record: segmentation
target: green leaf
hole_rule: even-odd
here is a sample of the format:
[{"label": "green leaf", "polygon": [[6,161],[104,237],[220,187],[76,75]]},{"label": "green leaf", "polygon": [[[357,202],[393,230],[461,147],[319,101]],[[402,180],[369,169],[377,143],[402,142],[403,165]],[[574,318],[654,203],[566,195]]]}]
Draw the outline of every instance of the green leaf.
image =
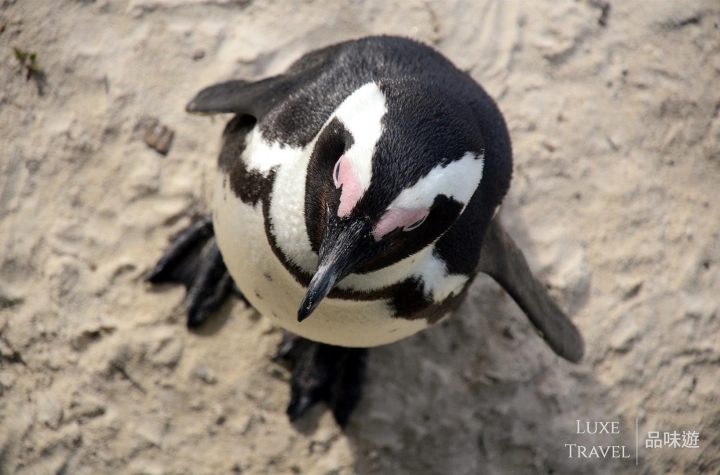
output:
[{"label": "green leaf", "polygon": [[24,62],[27,57],[27,53],[16,47],[14,49],[15,55],[18,60],[22,62]]}]

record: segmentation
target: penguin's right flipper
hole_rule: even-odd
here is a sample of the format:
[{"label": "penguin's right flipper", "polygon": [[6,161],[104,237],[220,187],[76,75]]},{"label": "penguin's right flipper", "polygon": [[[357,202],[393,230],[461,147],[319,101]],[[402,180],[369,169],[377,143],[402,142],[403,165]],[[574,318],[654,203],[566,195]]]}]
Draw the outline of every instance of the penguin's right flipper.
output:
[{"label": "penguin's right flipper", "polygon": [[259,122],[275,105],[282,103],[301,85],[306,84],[323,71],[342,45],[332,45],[305,55],[296,61],[284,74],[267,78],[253,82],[241,80],[233,80],[209,86],[202,90],[186,105],[186,112],[200,114],[229,113],[254,116]]},{"label": "penguin's right flipper", "polygon": [[186,106],[186,111],[191,113],[200,114],[231,113],[254,116],[258,120],[262,118],[273,105],[281,101],[296,84],[291,80],[281,75],[254,82],[239,80],[234,80],[209,86],[199,92]]},{"label": "penguin's right flipper", "polygon": [[578,330],[572,322],[552,299],[543,285],[533,276],[521,251],[502,226],[497,216],[491,222],[484,238],[481,251],[479,270],[491,276],[510,294],[554,352],[572,362],[577,363],[582,359],[584,352],[584,341]]},{"label": "penguin's right flipper", "polygon": [[211,217],[204,217],[180,233],[168,248],[147,279],[150,283],[182,283],[187,291],[185,302],[188,316],[187,325],[191,327],[198,326],[211,314],[221,306],[231,293],[239,294],[243,298],[228,272],[216,243]]},{"label": "penguin's right flipper", "polygon": [[319,401],[324,400],[329,406],[337,423],[343,428],[346,426],[352,413],[360,400],[366,371],[368,350],[364,348],[346,348],[314,342],[285,331],[275,356],[275,360],[287,360],[293,363],[291,382],[291,399],[286,411],[291,421],[297,420]]}]

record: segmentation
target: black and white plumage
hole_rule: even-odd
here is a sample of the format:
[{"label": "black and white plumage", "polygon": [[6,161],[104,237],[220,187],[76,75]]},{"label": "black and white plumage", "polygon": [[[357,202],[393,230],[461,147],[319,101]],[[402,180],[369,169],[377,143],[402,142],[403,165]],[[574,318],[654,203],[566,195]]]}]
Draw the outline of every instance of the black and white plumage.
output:
[{"label": "black and white plumage", "polygon": [[[556,353],[573,362],[582,358],[583,341],[576,329],[531,273],[522,255],[495,216],[509,187],[512,171],[511,145],[505,122],[493,100],[472,79],[431,48],[411,40],[394,37],[372,37],[331,46],[306,54],[283,74],[256,82],[232,81],[212,86],[200,92],[186,108],[192,113],[235,113],[225,129],[214,198],[212,227],[222,256],[214,255],[214,240],[205,239],[191,252],[186,249],[197,234],[188,233],[162,258],[150,280],[181,280],[189,287],[190,322],[197,323],[230,292],[222,260],[242,293],[256,309],[292,333],[326,346],[364,348],[394,342],[438,322],[458,306],[477,272],[488,273],[509,292]],[[293,387],[296,416],[317,398],[342,399],[342,395],[320,387],[312,397]],[[331,374],[364,373],[364,358],[355,355],[345,358],[361,370],[344,367],[326,370],[329,387],[338,379]],[[288,335],[285,354],[293,352],[299,337]],[[323,362],[317,359],[303,365],[316,370]]]}]

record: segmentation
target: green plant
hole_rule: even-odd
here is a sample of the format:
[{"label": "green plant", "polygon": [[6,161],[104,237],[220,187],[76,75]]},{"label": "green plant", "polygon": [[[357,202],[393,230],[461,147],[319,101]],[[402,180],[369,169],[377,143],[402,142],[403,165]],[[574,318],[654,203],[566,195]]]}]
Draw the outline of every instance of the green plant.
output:
[{"label": "green plant", "polygon": [[24,51],[22,49],[15,47],[14,50],[15,56],[21,64],[21,66],[25,72],[25,77],[28,82],[33,75],[38,76],[42,74],[42,69],[37,62],[37,54]]}]

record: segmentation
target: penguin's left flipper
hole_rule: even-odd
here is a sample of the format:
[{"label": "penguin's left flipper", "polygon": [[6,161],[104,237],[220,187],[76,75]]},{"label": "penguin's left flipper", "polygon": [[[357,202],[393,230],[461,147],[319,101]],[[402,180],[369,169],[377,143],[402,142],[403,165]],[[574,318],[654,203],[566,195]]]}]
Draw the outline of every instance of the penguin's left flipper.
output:
[{"label": "penguin's left flipper", "polygon": [[187,326],[192,327],[200,325],[211,314],[220,307],[232,293],[240,294],[228,272],[216,243],[211,217],[204,217],[180,233],[168,248],[147,279],[150,283],[182,283],[187,291],[185,302],[188,317]]},{"label": "penguin's left flipper", "polygon": [[366,371],[368,350],[364,348],[346,348],[314,342],[285,331],[274,359],[293,362],[291,382],[291,399],[286,411],[291,421],[295,421],[319,401],[325,401],[329,406],[337,423],[343,428],[346,426],[352,413],[360,400]]},{"label": "penguin's left flipper", "polygon": [[573,363],[579,362],[584,354],[584,341],[579,331],[572,322],[552,299],[545,288],[532,274],[522,252],[504,229],[497,216],[491,222],[485,235],[481,250],[479,270],[491,276],[510,294],[554,352]]}]

